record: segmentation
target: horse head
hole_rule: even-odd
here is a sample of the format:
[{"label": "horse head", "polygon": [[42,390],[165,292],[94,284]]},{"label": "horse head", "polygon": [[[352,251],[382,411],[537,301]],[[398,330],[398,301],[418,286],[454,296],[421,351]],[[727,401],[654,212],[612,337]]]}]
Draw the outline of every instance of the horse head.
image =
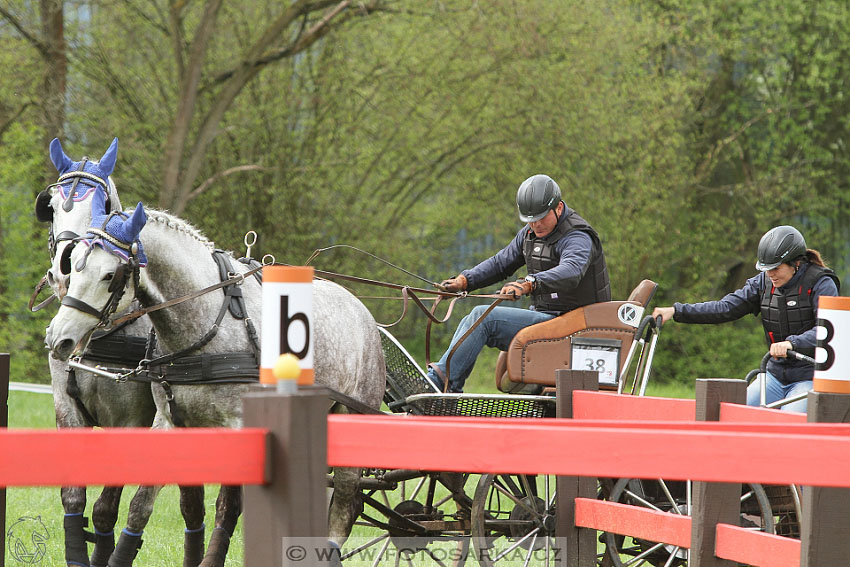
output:
[{"label": "horse head", "polygon": [[96,192],[92,199],[93,216],[90,227],[82,238],[76,239],[68,252],[69,276],[69,286],[58,311],[47,329],[46,344],[56,359],[66,359],[75,353],[83,352],[93,332],[99,327],[106,326],[114,313],[128,309],[138,287],[140,269],[148,263],[140,238],[140,233],[147,220],[144,208],[140,202],[131,214],[107,212],[105,206],[105,198],[101,192]]},{"label": "horse head", "polygon": [[35,203],[35,213],[39,221],[50,223],[49,246],[52,264],[47,273],[47,281],[57,296],[61,298],[67,290],[67,280],[71,270],[69,262],[70,250],[68,244],[89,226],[93,215],[90,205],[83,203],[95,194],[102,193],[107,211],[120,210],[121,206],[111,175],[117,159],[118,139],[115,138],[101,158],[96,161],[84,157],[79,161],[74,161],[66,155],[58,139],[54,139],[50,145],[50,157],[59,174],[58,180],[39,193]]}]

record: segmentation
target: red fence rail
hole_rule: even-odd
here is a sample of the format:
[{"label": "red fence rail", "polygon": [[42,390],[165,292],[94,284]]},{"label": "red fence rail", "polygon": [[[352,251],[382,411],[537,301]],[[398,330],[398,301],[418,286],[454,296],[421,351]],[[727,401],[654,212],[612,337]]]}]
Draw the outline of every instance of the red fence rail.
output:
[{"label": "red fence rail", "polygon": [[[255,394],[246,398],[246,430],[197,429],[165,432],[134,430],[71,431],[7,431],[0,434],[0,454],[19,457],[0,461],[0,486],[21,485],[211,483],[246,484],[246,565],[280,565],[280,537],[315,536],[325,527],[324,464],[471,472],[553,474],[564,477],[597,476],[699,480],[706,486],[724,486],[713,483],[750,482],[828,486],[843,496],[850,484],[850,425],[818,423],[727,423],[690,421],[690,404],[670,403],[683,410],[673,421],[515,420],[444,417],[352,416],[325,416],[327,399],[316,391],[289,396]],[[806,557],[806,547],[842,549],[827,522],[812,522],[803,534],[802,551],[795,544],[746,534],[719,522],[716,549],[712,531],[710,556],[744,561],[744,552],[753,564],[813,567],[822,563],[794,562],[794,555]],[[644,513],[593,500],[591,496],[560,507],[579,530],[584,525],[625,532],[645,523]],[[673,545],[702,549],[694,535],[706,522],[697,515],[700,506],[697,498],[693,518],[671,522],[667,537]],[[577,394],[575,398],[589,400],[610,418],[616,417],[604,407],[602,395]],[[634,404],[654,404],[653,415],[674,416],[661,410],[664,400],[632,398]],[[603,394],[632,418],[634,409],[624,409],[622,397]],[[81,450],[91,457],[84,463],[62,457]],[[758,564],[751,556],[757,553],[774,553]],[[570,412],[581,415],[591,415],[579,404]],[[695,415],[705,414],[704,403],[697,400]],[[262,548],[269,548],[261,560],[251,556]],[[15,462],[29,463],[25,474]],[[723,405],[716,404],[717,414],[724,413]]]}]

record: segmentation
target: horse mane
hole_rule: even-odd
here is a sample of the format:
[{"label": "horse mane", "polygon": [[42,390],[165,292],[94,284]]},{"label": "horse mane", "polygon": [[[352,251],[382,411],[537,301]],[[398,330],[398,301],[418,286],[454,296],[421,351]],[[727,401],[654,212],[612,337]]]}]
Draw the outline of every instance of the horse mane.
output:
[{"label": "horse mane", "polygon": [[179,217],[173,215],[165,211],[153,209],[145,209],[148,219],[148,223],[155,222],[166,228],[185,234],[201,243],[212,251],[215,247],[214,243],[207,238],[200,230],[187,221]]}]

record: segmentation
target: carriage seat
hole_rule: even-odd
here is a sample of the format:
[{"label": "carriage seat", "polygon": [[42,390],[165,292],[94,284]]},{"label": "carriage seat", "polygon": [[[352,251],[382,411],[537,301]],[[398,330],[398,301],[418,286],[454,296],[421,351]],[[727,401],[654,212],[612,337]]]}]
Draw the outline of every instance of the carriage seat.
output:
[{"label": "carriage seat", "polygon": [[[626,361],[645,307],[650,303],[658,284],[646,278],[636,287],[626,301],[611,301],[592,304],[570,311],[550,320],[530,326],[518,332],[506,351],[501,352],[496,365],[496,385],[499,391],[510,393],[534,393],[546,386],[554,386],[556,369],[581,368],[572,364],[571,358],[574,348],[602,349],[615,353],[619,352],[617,373],[607,380],[600,376],[600,389],[617,390],[616,380],[623,374]],[[622,307],[629,304],[639,307],[637,311]],[[588,364],[596,364],[598,369],[599,359],[591,359]]]}]

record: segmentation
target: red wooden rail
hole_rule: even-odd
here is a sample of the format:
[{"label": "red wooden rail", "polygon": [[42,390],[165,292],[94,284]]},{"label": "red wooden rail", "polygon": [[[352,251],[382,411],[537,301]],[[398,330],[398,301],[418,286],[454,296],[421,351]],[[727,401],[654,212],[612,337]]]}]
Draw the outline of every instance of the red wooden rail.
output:
[{"label": "red wooden rail", "polygon": [[799,567],[800,563],[801,544],[800,540],[749,530],[736,526],[725,524],[718,524],[715,551],[717,557],[731,560],[750,565],[769,565],[773,567]]},{"label": "red wooden rail", "polygon": [[[657,512],[620,504],[596,500],[576,499],[576,525],[584,527],[666,543],[689,549],[691,545],[691,518],[671,513]],[[719,558],[755,565],[768,565],[772,567],[800,567],[801,541],[724,524],[717,524],[715,554]],[[606,415],[626,415],[632,418],[650,420],[662,415],[666,419],[694,420],[695,416],[695,401],[621,396],[615,400],[601,392],[577,391],[573,393],[574,414],[590,418],[600,418]],[[765,423],[806,423],[806,414],[720,402],[719,421],[760,424]],[[645,518],[649,513],[653,517]]]},{"label": "red wooden rail", "polygon": [[605,392],[580,390],[573,392],[573,417],[579,419],[611,419],[631,421],[648,421],[653,420],[676,421],[686,421],[693,422],[695,418],[696,401],[691,399],[682,399],[662,398],[658,397],[621,395]]},{"label": "red wooden rail", "polygon": [[[476,473],[487,472],[642,478],[688,479],[712,482],[757,482],[769,484],[801,484],[850,488],[850,424],[745,424],[702,422],[606,422],[583,420],[414,417],[389,418],[385,416],[333,415],[328,417],[328,464],[332,466],[368,466],[382,468],[416,468]],[[777,439],[781,439],[782,451],[776,451]]]},{"label": "red wooden rail", "polygon": [[586,527],[602,531],[641,538],[689,549],[691,538],[691,517],[674,514],[607,501],[575,498],[576,517],[581,520],[581,527]]},{"label": "red wooden rail", "polygon": [[147,429],[105,429],[101,430],[5,430],[0,435],[0,486],[50,486],[146,484],[198,484],[205,483],[242,484],[261,484],[266,481],[266,431],[262,429],[186,429],[170,431],[151,431]]},{"label": "red wooden rail", "polygon": [[807,423],[807,418],[806,414],[802,413],[786,411],[727,403],[720,403],[720,421],[763,423],[769,422],[778,423]]}]

